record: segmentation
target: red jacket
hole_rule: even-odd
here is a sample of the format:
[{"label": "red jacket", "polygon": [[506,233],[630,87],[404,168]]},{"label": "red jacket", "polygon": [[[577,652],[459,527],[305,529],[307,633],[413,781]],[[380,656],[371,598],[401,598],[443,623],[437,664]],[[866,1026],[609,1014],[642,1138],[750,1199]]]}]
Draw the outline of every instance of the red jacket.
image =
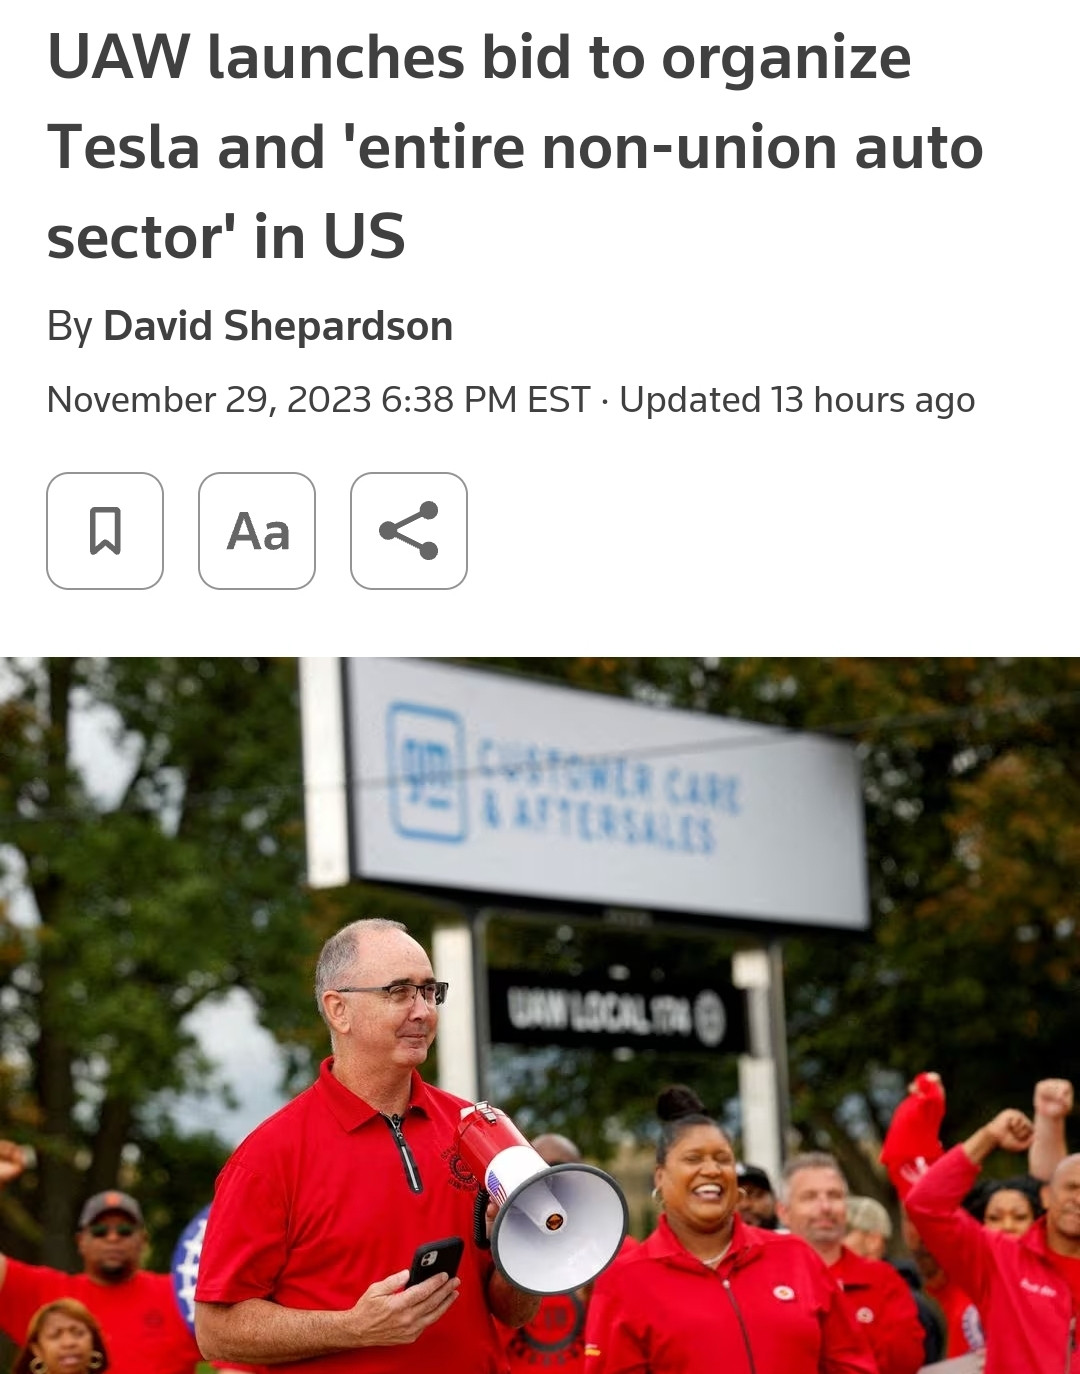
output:
[{"label": "red jacket", "polygon": [[[890,1122],[880,1157],[900,1198],[904,1202],[917,1179],[945,1153],[938,1136],[945,1109],[944,1091],[939,1080],[921,1072],[915,1079],[915,1090],[899,1103]],[[952,1357],[984,1348],[985,1342],[979,1315],[974,1304],[952,1275],[945,1272],[944,1261],[933,1254],[942,1271],[932,1287],[926,1284],[926,1293],[939,1304],[946,1321],[947,1355]]]},{"label": "red jacket", "polygon": [[673,1234],[665,1216],[649,1239],[618,1260],[596,1280],[586,1320],[586,1374],[733,1374],[875,1374],[876,1366],[865,1338],[846,1314],[841,1294],[820,1258],[799,1237],[748,1227],[736,1216],[730,1250],[714,1271],[686,1251]]},{"label": "red jacket", "polygon": [[1080,1353],[1075,1349],[1078,1317],[1066,1279],[1054,1266],[1048,1254],[1045,1218],[1040,1220],[1018,1240],[986,1229],[959,1205],[980,1172],[959,1145],[942,1157],[913,1187],[907,1199],[909,1215],[933,1253],[977,1303],[985,1331],[987,1355],[984,1374],[1080,1374]]},{"label": "red jacket", "polygon": [[864,1328],[875,1356],[880,1374],[916,1374],[924,1362],[924,1338],[917,1308],[908,1285],[898,1271],[883,1261],[864,1258],[845,1248],[839,1260],[827,1267],[829,1274],[839,1283],[849,1315]]}]

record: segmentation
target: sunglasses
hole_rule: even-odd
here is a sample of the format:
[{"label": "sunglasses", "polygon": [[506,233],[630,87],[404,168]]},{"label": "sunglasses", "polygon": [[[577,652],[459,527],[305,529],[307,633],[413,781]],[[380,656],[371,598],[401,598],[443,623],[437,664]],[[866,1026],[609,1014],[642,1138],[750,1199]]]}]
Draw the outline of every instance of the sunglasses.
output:
[{"label": "sunglasses", "polygon": [[98,1222],[88,1226],[87,1230],[92,1237],[98,1239],[105,1238],[111,1233],[121,1238],[129,1238],[134,1235],[137,1229],[133,1223],[104,1223]]}]

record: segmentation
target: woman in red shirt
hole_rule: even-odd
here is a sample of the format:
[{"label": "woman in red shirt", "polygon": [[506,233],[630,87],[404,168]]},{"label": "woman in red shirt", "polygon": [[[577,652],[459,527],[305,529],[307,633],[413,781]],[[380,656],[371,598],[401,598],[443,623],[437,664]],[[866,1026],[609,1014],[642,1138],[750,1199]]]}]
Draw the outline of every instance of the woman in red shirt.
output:
[{"label": "woman in red shirt", "polygon": [[798,1237],[746,1226],[736,1212],[738,1185],[731,1142],[688,1087],[670,1087],[660,1094],[658,1111],[662,1124],[654,1180],[664,1213],[650,1238],[619,1259],[596,1280],[586,1322],[586,1374],[713,1374],[722,1367],[726,1374],[874,1374],[876,1367],[868,1343],[844,1310],[837,1287],[814,1251]]}]

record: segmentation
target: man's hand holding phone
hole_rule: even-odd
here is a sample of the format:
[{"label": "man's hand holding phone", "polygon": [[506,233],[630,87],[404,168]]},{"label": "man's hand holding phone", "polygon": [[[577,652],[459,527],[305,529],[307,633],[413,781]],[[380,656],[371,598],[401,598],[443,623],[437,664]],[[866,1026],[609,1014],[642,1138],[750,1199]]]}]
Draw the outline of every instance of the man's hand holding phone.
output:
[{"label": "man's hand holding phone", "polygon": [[460,1237],[451,1237],[417,1246],[409,1269],[400,1271],[370,1286],[349,1314],[356,1322],[349,1322],[348,1342],[341,1348],[412,1343],[429,1327],[445,1314],[456,1300],[461,1282],[455,1275],[465,1246]]},{"label": "man's hand holding phone", "polygon": [[463,1239],[455,1236],[419,1245],[414,1254],[408,1277],[406,1287],[414,1287],[442,1273],[452,1279],[456,1276],[464,1248]]}]

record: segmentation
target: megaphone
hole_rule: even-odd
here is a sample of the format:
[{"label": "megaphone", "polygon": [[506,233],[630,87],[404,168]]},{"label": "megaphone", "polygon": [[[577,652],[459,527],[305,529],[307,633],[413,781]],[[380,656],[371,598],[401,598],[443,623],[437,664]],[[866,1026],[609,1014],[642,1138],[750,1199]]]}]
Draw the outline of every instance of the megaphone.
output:
[{"label": "megaphone", "polygon": [[570,1292],[593,1280],[616,1257],[627,1231],[628,1214],[626,1201],[616,1181],[599,1169],[583,1163],[547,1164],[503,1111],[484,1101],[462,1109],[456,1135],[459,1152],[480,1184],[476,1220],[477,1240],[483,1244],[485,1210],[489,1198],[499,1204],[490,1239],[493,1260],[501,1274],[515,1287],[538,1296]]}]

